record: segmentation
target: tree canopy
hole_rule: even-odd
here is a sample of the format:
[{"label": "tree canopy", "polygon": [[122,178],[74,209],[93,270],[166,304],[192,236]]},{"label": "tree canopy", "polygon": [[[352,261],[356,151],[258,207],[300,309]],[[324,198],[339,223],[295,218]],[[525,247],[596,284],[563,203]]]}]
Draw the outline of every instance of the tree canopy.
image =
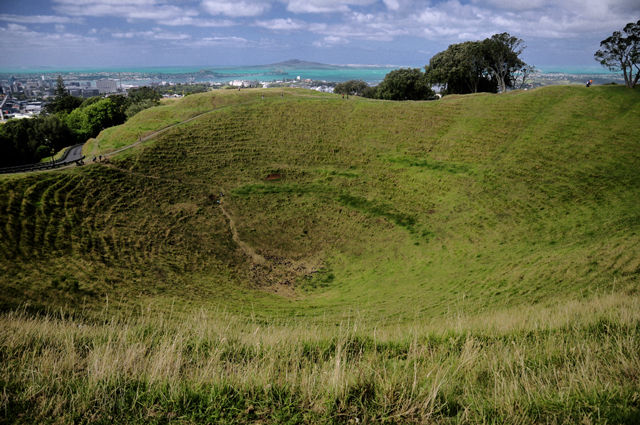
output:
[{"label": "tree canopy", "polygon": [[155,105],[158,105],[162,97],[160,93],[152,88],[145,86],[141,87],[132,89],[128,91],[128,97],[131,104],[139,103],[143,102],[147,100],[151,100]]},{"label": "tree canopy", "polygon": [[4,167],[34,163],[50,155],[51,149],[58,150],[75,143],[76,137],[65,121],[56,114],[42,115],[36,118],[29,119],[11,120],[0,126],[0,167]]},{"label": "tree canopy", "polygon": [[362,80],[350,80],[345,82],[339,83],[334,87],[334,93],[340,94],[359,95],[369,87],[367,83]]},{"label": "tree canopy", "polygon": [[83,142],[92,137],[97,136],[102,129],[125,122],[117,120],[117,107],[115,102],[110,98],[105,98],[86,107],[77,109],[70,113],[66,118],[66,122],[75,134],[78,141]]},{"label": "tree canopy", "polygon": [[491,75],[486,66],[483,43],[469,41],[462,43],[450,45],[448,49],[433,56],[425,69],[429,81],[434,84],[438,84],[444,87],[443,92],[447,94],[463,94],[481,92],[497,92],[497,79],[491,79]]},{"label": "tree canopy", "polygon": [[484,47],[483,52],[486,66],[493,78],[497,78],[498,87],[503,94],[508,89],[514,87],[516,73],[528,65],[519,58],[525,47],[523,40],[506,33],[496,34],[482,42]]},{"label": "tree canopy", "polygon": [[97,136],[102,129],[121,124],[141,110],[158,105],[161,95],[152,88],[146,87],[131,90],[128,96],[120,95],[112,95],[106,98],[98,96],[84,100],[70,95],[64,84],[63,78],[58,76],[54,99],[46,106],[45,113],[36,118],[21,120],[11,120],[0,127],[0,167],[4,167],[35,163],[50,155],[52,148],[56,151],[75,144],[84,142],[89,138]]},{"label": "tree canopy", "polygon": [[431,100],[436,98],[435,92],[432,89],[424,74],[420,68],[401,68],[388,73],[380,84],[376,89],[375,96],[380,99],[391,100]]},{"label": "tree canopy", "polygon": [[519,58],[525,47],[522,40],[505,32],[481,41],[471,41],[450,45],[448,49],[433,56],[425,69],[428,83],[442,86],[444,94],[463,94],[481,92],[504,92],[509,88],[515,88],[519,75],[523,85],[533,68]]},{"label": "tree canopy", "polygon": [[[125,111],[131,104],[129,99],[121,95],[114,95],[107,98],[95,97],[83,100],[79,99],[81,105],[69,111],[65,109],[60,110],[56,113],[43,114],[35,118],[9,121],[0,127],[0,167],[11,166],[35,163],[50,155],[52,149],[58,151],[65,147],[84,142],[91,137],[95,137],[102,129],[124,123],[127,118]],[[76,99],[72,96],[66,96]]]},{"label": "tree canopy", "polygon": [[[623,30],[625,37],[620,31],[616,31],[609,37],[601,41],[600,48],[594,55],[595,59],[603,66],[612,71],[622,71],[624,76],[626,86],[629,88],[634,88],[640,78],[640,20],[636,23],[628,23]],[[635,67],[636,73],[634,78],[634,69]]]}]

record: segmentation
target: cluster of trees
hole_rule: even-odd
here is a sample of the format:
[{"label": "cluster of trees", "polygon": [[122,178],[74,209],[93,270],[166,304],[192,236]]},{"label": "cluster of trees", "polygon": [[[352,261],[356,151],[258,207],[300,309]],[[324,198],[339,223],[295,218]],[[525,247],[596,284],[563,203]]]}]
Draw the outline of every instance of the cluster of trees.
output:
[{"label": "cluster of trees", "polygon": [[437,98],[432,86],[441,86],[441,94],[462,94],[482,92],[505,92],[509,89],[522,87],[534,72],[534,67],[526,64],[520,57],[525,47],[524,41],[505,32],[481,41],[471,41],[450,45],[448,49],[433,56],[424,71],[418,68],[408,68],[391,71],[377,87],[370,87],[361,80],[352,80],[336,85],[334,92],[361,96],[370,98],[390,100],[431,100]]},{"label": "cluster of trees", "polygon": [[36,118],[28,119],[11,120],[0,126],[0,167],[7,167],[28,164],[37,162],[41,159],[52,155],[52,153],[72,144],[75,136],[66,123],[56,114],[46,116],[42,115]]},{"label": "cluster of trees", "polygon": [[[335,85],[334,93],[356,95],[370,98],[392,100],[428,100],[436,98],[432,86],[440,86],[441,95],[486,92],[496,93],[523,87],[536,69],[532,66],[527,64],[520,57],[526,46],[522,40],[505,32],[480,41],[469,41],[451,45],[445,50],[434,55],[426,66],[424,72],[417,68],[398,69],[388,73],[378,87],[370,87],[362,80],[353,80]],[[627,87],[634,88],[640,79],[640,22],[627,24],[622,32],[618,31],[600,43],[601,49],[595,53],[596,60],[612,71],[622,71]]]},{"label": "cluster of trees", "polygon": [[404,68],[392,71],[386,75],[382,82],[376,88],[376,98],[387,100],[431,100],[436,99],[436,95],[428,81],[426,74],[422,72],[420,68]]},{"label": "cluster of trees", "polygon": [[186,95],[200,93],[210,91],[211,87],[211,83],[202,83],[188,84],[176,83],[178,84],[167,86],[158,86],[153,89],[162,95],[167,94],[177,94]]},{"label": "cluster of trees", "polygon": [[335,85],[334,93],[356,95],[373,99],[394,100],[398,101],[409,100],[432,100],[436,98],[436,94],[432,89],[426,78],[425,74],[418,68],[404,68],[389,72],[378,86],[372,87],[361,80],[352,80]]},{"label": "cluster of trees", "polygon": [[127,96],[113,95],[106,98],[94,97],[85,100],[69,95],[60,76],[57,82],[55,98],[44,108],[44,113],[36,118],[9,121],[0,127],[0,167],[4,167],[35,163],[68,146],[84,142],[89,138],[97,136],[102,129],[121,124],[141,110],[158,104],[161,97],[159,93],[147,87],[131,90]]},{"label": "cluster of trees", "polygon": [[343,82],[336,84],[333,91],[338,94],[353,95],[363,96],[363,93],[370,88],[368,84],[362,80],[348,80],[350,81]]},{"label": "cluster of trees", "polygon": [[523,40],[506,33],[501,33],[481,41],[471,41],[450,45],[448,49],[433,56],[425,68],[426,77],[429,84],[442,86],[442,94],[462,94],[482,92],[505,92],[511,88],[521,88],[535,69],[526,63],[519,57],[525,48]]},{"label": "cluster of trees", "polygon": [[[636,23],[628,23],[623,30],[625,36],[619,31],[614,32],[611,36],[600,42],[600,48],[594,55],[595,59],[603,66],[612,71],[622,71],[625,81],[626,87],[631,88],[635,87],[640,78],[640,20]],[[634,69],[635,67],[636,73],[634,78]]]}]

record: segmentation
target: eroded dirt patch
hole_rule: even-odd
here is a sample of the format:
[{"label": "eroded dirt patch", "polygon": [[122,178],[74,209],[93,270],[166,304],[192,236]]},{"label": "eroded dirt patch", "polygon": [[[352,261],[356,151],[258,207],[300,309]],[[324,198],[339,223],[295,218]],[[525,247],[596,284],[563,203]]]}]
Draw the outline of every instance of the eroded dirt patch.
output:
[{"label": "eroded dirt patch", "polygon": [[269,254],[268,252],[261,253],[257,252],[240,239],[234,220],[221,203],[220,207],[222,212],[228,218],[234,241],[238,244],[239,249],[247,256],[252,280],[259,287],[269,292],[276,293],[283,296],[296,297],[295,286],[296,280],[303,277],[310,276],[317,272],[322,266],[320,259],[301,261],[297,261]]}]

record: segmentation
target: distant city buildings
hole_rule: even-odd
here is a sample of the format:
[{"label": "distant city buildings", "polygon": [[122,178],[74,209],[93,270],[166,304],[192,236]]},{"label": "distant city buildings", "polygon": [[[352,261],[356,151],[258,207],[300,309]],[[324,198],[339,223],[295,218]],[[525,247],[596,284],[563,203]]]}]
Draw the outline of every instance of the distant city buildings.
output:
[{"label": "distant city buildings", "polygon": [[103,94],[114,93],[118,92],[117,83],[115,80],[97,80],[96,83],[97,89],[99,90],[99,94]]},{"label": "distant city buildings", "polygon": [[82,91],[82,97],[85,98],[93,97],[98,96],[101,94],[100,90],[97,88],[87,88]]},{"label": "distant city buildings", "polygon": [[55,82],[33,79],[35,80],[19,81],[11,75],[6,81],[0,81],[0,93],[21,99],[36,98],[44,98],[54,94],[54,90]]},{"label": "distant city buildings", "polygon": [[230,87],[231,86],[238,87],[256,87],[259,83],[258,81],[240,80],[236,80],[229,82]]},{"label": "distant city buildings", "polygon": [[44,102],[33,102],[9,100],[8,98],[4,98],[0,103],[2,106],[1,110],[2,112],[2,119],[12,118],[16,119],[23,118],[29,118],[40,113],[44,105]]}]

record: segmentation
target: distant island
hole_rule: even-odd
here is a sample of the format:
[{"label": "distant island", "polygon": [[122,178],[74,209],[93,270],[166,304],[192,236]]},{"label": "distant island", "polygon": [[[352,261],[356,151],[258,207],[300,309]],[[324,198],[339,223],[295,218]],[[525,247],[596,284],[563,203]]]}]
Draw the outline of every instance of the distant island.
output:
[{"label": "distant island", "polygon": [[277,63],[262,65],[254,65],[247,68],[270,68],[286,70],[335,70],[340,69],[346,67],[345,65],[337,65],[325,64],[316,62],[312,62],[296,59],[293,59]]}]

